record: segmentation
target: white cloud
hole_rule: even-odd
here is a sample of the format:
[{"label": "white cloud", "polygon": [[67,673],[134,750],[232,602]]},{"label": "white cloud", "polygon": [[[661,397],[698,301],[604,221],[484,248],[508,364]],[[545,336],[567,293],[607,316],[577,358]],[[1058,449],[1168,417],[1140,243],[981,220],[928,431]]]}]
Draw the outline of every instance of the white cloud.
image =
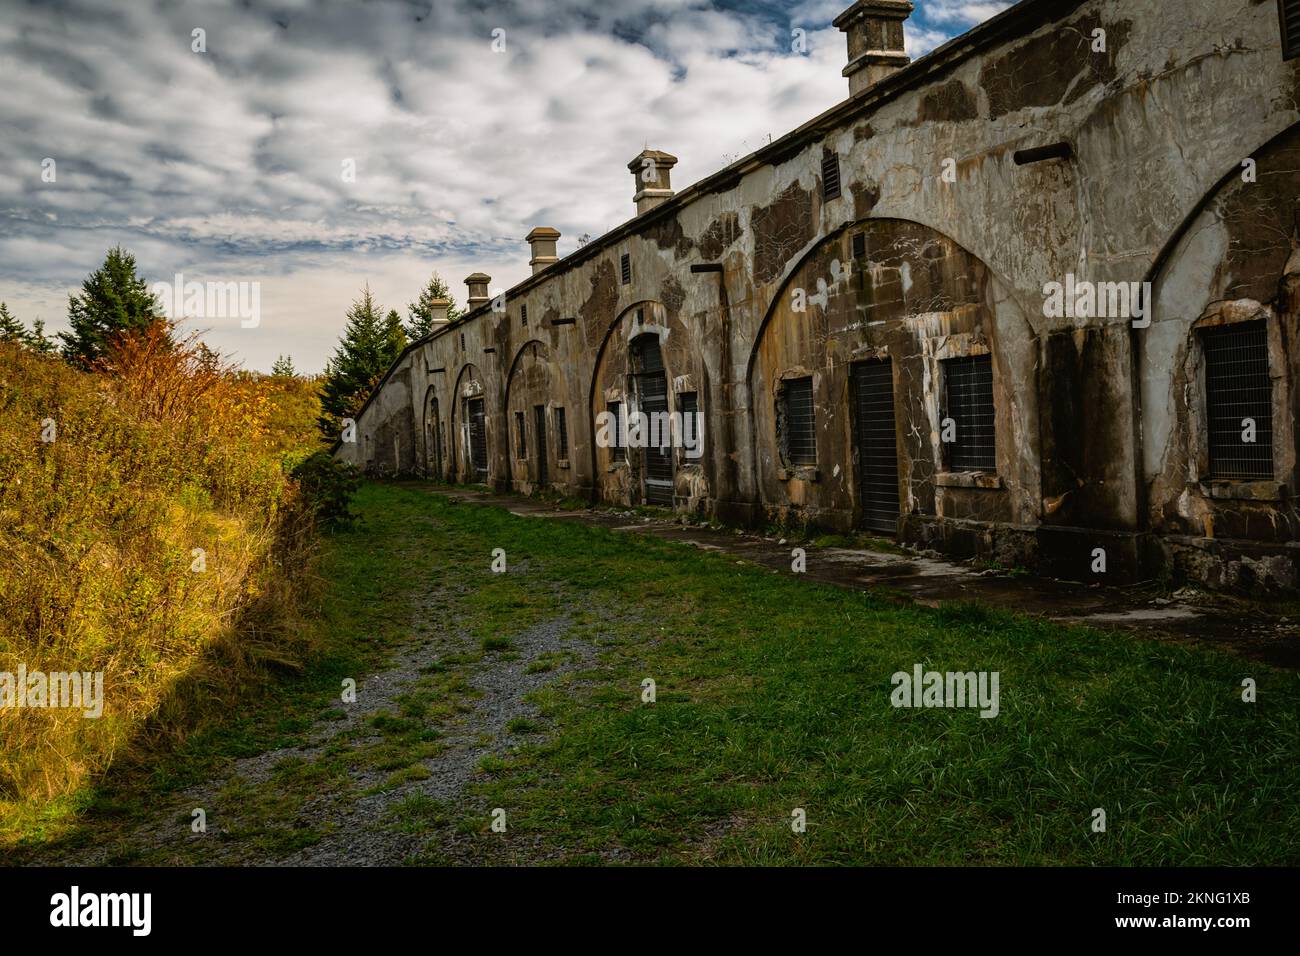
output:
[{"label": "white cloud", "polygon": [[[0,65],[9,81],[0,90],[0,295],[20,317],[62,328],[66,296],[118,241],[132,250],[151,281],[182,271],[199,279],[261,278],[265,319],[258,330],[213,328],[213,345],[238,351],[250,367],[265,368],[284,351],[303,369],[319,368],[343,327],[345,310],[367,277],[385,303],[403,307],[435,267],[463,298],[462,276],[481,268],[503,287],[528,275],[524,235],[535,224],[560,228],[562,254],[585,232],[596,236],[634,215],[628,161],[646,144],[678,155],[673,184],[680,189],[793,128],[847,96],[844,37],[829,22],[848,2],[807,0],[780,17],[761,7],[722,11],[701,0],[525,0],[484,12],[473,0],[322,5],[308,2],[109,3],[69,0],[11,7],[0,25]],[[940,29],[909,24],[909,49],[916,55],[947,38]],[[931,24],[990,5],[925,2]],[[790,27],[808,30],[807,55],[790,52]],[[57,160],[58,183],[41,182],[41,159]],[[207,30],[207,54],[189,49],[194,27]],[[491,52],[493,27],[506,29],[506,53]],[[344,183],[341,163],[356,160],[356,183]]]}]

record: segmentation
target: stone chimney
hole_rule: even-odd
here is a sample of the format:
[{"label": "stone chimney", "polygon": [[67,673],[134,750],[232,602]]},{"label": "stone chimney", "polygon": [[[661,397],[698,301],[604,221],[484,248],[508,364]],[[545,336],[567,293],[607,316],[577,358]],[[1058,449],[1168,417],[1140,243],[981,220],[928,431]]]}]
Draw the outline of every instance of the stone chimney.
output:
[{"label": "stone chimney", "polygon": [[841,73],[849,79],[850,97],[886,78],[909,63],[910,59],[905,52],[903,23],[913,11],[913,4],[907,0],[858,0],[832,23],[846,35],[849,61]]},{"label": "stone chimney", "polygon": [[448,323],[448,317],[450,305],[450,300],[443,298],[430,300],[431,318],[431,322],[430,327],[431,331]]},{"label": "stone chimney", "polygon": [[467,307],[472,310],[490,301],[490,296],[488,292],[488,286],[491,280],[490,276],[477,271],[464,280],[468,286]]},{"label": "stone chimney", "polygon": [[665,152],[645,149],[628,165],[628,169],[633,173],[636,184],[634,198],[638,215],[651,209],[675,195],[670,184],[670,170],[677,162],[677,158]]},{"label": "stone chimney", "polygon": [[546,268],[558,260],[556,245],[561,233],[553,228],[540,226],[534,228],[526,237],[526,241],[530,244],[531,250],[530,266],[534,275]]}]

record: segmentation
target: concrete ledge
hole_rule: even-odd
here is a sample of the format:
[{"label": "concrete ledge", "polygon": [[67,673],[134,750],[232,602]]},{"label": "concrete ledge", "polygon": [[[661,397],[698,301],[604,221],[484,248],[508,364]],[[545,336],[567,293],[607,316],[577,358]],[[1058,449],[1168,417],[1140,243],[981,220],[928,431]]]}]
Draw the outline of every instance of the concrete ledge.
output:
[{"label": "concrete ledge", "polygon": [[1199,485],[1201,493],[1206,497],[1211,499],[1261,501],[1275,502],[1284,500],[1286,485],[1276,481],[1240,481],[1221,480],[1217,481],[1202,481]]},{"label": "concrete ledge", "polygon": [[992,490],[1001,490],[1004,486],[1003,481],[999,475],[985,472],[939,472],[933,478],[935,487],[950,488],[968,488]]}]

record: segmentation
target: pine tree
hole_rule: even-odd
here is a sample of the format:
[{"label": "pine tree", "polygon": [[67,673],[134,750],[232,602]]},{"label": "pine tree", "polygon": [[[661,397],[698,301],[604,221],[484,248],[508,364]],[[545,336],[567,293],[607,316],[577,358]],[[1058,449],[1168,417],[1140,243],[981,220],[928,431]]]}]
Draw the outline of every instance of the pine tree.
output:
[{"label": "pine tree", "polygon": [[395,358],[389,323],[367,285],[348,313],[348,322],[340,343],[325,368],[321,397],[322,415],[317,419],[323,435],[332,442],[340,437],[343,418],[354,417],[366,398]]},{"label": "pine tree", "polygon": [[405,348],[408,342],[407,335],[400,316],[396,309],[392,309],[387,314],[384,327],[385,341],[391,357],[390,362],[396,360]]},{"label": "pine tree", "polygon": [[272,377],[280,377],[289,378],[296,377],[296,373],[290,356],[284,355],[280,355],[273,364],[271,371]]},{"label": "pine tree", "polygon": [[433,315],[432,301],[436,299],[446,299],[451,303],[448,312],[448,320],[454,320],[462,314],[451,295],[447,285],[436,272],[421,291],[417,301],[408,305],[409,322],[406,327],[406,333],[410,342],[426,336],[431,331]]},{"label": "pine tree", "polygon": [[68,313],[71,331],[60,335],[64,356],[74,364],[88,366],[104,355],[106,347],[113,337],[125,331],[141,330],[162,319],[159,302],[148,290],[145,280],[137,275],[135,257],[119,246],[108,251],[104,264],[83,282],[81,296],[70,295]]},{"label": "pine tree", "polygon": [[4,302],[0,302],[0,342],[14,342],[27,343],[29,334],[23,324],[13,317]]},{"label": "pine tree", "polygon": [[44,330],[45,324],[42,319],[35,319],[32,331],[28,336],[28,341],[32,349],[42,354],[54,354],[57,350],[57,344],[53,338],[46,336]]},{"label": "pine tree", "polygon": [[37,318],[33,323],[33,329],[29,332],[24,325],[10,313],[5,303],[0,301],[0,342],[17,342],[39,353],[47,354],[55,351],[56,347],[54,342],[44,334],[44,321]]}]

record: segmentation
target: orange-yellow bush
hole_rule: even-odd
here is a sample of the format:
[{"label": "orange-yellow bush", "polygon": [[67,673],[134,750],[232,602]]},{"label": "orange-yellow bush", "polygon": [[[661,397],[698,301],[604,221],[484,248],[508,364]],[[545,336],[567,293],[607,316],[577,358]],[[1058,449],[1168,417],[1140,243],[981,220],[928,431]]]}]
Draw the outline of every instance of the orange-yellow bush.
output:
[{"label": "orange-yellow bush", "polygon": [[[193,339],[172,344],[164,327],[118,344],[100,372],[77,372],[59,360],[0,342],[0,671],[104,672],[104,715],[88,720],[79,710],[0,708],[0,837],[15,837],[39,820],[65,814],[75,794],[116,759],[146,753],[162,739],[180,736],[202,716],[229,705],[270,666],[296,666],[307,651],[307,634],[295,616],[295,597],[310,544],[310,530],[281,461],[284,435],[271,429],[279,398],[274,380],[239,377]],[[42,422],[54,421],[54,441],[42,442]],[[192,570],[202,548],[204,571]]]}]

